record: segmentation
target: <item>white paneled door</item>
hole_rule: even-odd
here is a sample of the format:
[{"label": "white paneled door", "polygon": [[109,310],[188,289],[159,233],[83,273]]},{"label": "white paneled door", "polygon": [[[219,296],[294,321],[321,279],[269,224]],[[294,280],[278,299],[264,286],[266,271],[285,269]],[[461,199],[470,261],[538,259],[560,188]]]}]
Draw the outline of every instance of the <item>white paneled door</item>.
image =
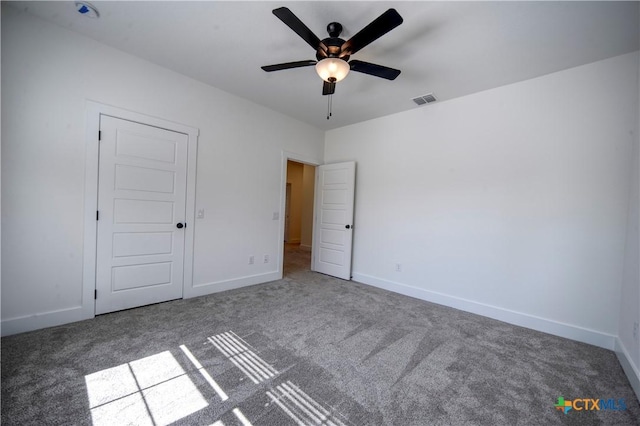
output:
[{"label": "white paneled door", "polygon": [[102,115],[100,121],[97,246],[96,283],[96,314],[110,312],[180,298],[183,293],[184,244],[188,135],[134,122]]},{"label": "white paneled door", "polygon": [[313,244],[313,270],[347,280],[351,279],[351,267],[353,228],[353,217],[355,174],[355,161],[318,166],[316,180],[315,222]]}]

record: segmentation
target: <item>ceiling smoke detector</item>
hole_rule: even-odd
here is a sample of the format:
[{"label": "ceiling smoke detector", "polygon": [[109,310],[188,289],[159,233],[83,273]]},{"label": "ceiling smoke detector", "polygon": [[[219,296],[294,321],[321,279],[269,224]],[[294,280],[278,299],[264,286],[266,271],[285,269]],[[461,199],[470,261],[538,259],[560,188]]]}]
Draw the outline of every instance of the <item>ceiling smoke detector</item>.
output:
[{"label": "ceiling smoke detector", "polygon": [[422,105],[435,102],[437,101],[436,97],[431,93],[424,95],[411,99],[418,105]]},{"label": "ceiling smoke detector", "polygon": [[78,1],[76,2],[75,3],[77,12],[84,16],[95,19],[99,17],[99,13],[95,7],[89,3],[87,2],[82,1]]}]

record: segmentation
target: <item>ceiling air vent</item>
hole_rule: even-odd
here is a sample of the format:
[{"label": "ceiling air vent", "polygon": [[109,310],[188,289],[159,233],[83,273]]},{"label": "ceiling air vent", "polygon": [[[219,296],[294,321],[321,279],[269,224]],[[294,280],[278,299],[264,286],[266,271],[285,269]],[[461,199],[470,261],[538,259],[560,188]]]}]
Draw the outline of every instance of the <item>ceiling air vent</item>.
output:
[{"label": "ceiling air vent", "polygon": [[433,94],[429,93],[430,94],[423,95],[412,99],[418,105],[422,105],[435,102],[437,100]]}]

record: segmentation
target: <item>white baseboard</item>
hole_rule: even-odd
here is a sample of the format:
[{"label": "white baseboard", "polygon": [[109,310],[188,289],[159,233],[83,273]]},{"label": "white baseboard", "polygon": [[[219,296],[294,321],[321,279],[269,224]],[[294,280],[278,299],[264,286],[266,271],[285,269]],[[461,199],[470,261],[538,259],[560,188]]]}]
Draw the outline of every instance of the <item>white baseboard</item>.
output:
[{"label": "white baseboard", "polygon": [[95,317],[92,313],[87,311],[81,306],[60,310],[42,313],[15,318],[2,320],[1,325],[1,335],[6,336],[64,324],[70,323]]},{"label": "white baseboard", "polygon": [[619,361],[637,397],[640,401],[640,369],[634,363],[628,351],[622,341],[618,337],[615,340],[615,351]]},{"label": "white baseboard", "polygon": [[277,280],[282,278],[282,272],[279,271],[265,273],[226,280],[195,285],[189,289],[185,289],[184,299],[201,296],[219,292],[263,283]]},{"label": "white baseboard", "polygon": [[[60,310],[29,315],[21,317],[2,320],[0,324],[0,336],[6,336],[61,325],[78,321],[89,319],[94,317],[93,304],[88,304],[84,308],[80,306]],[[271,272],[222,281],[202,284],[189,288],[185,289],[184,296],[185,299],[262,283],[277,280],[282,278],[282,271]]]},{"label": "white baseboard", "polygon": [[312,246],[303,244],[299,244],[301,245],[299,246],[301,250],[307,251],[311,251],[312,250]]},{"label": "white baseboard", "polygon": [[[611,350],[615,350],[636,394],[640,397],[640,374],[637,367],[632,362],[622,342],[615,336],[592,330],[481,303],[382,279],[359,273],[353,273],[354,281],[424,300],[492,318],[498,320],[601,347]],[[79,306],[71,308],[16,318],[2,320],[0,334],[5,336],[78,321],[93,318],[93,314]],[[201,284],[185,290],[184,298],[190,298],[281,279],[282,275],[280,271],[276,271],[233,279]]]},{"label": "white baseboard", "polygon": [[614,351],[616,336],[585,328],[502,308],[437,292],[430,291],[405,284],[390,281],[367,275],[353,272],[352,276],[354,281],[395,292],[412,297],[465,311],[524,327],[566,338],[590,344]]}]

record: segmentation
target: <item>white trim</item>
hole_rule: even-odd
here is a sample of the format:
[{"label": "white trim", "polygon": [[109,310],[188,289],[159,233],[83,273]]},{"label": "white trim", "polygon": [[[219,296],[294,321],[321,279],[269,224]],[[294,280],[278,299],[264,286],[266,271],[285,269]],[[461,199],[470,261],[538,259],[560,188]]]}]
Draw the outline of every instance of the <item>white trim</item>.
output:
[{"label": "white trim", "polygon": [[84,225],[82,295],[82,307],[85,319],[93,318],[95,314],[95,305],[94,292],[96,288],[96,267],[97,233],[96,211],[98,210],[98,202],[97,198],[99,153],[98,134],[100,123],[101,105],[93,102],[86,102],[85,140],[85,179],[84,202]]},{"label": "white trim", "polygon": [[618,336],[615,340],[615,351],[619,361],[638,399],[640,400],[640,369],[634,363],[625,346]]},{"label": "white trim", "polygon": [[187,183],[185,218],[187,225],[185,229],[183,287],[183,297],[193,297],[193,258],[195,215],[195,203],[197,152],[199,129],[159,118],[87,100],[86,104],[85,163],[85,194],[83,265],[82,300],[83,319],[93,318],[95,314],[94,292],[96,288],[96,249],[97,235],[96,212],[98,204],[98,187],[99,147],[97,141],[98,132],[100,128],[100,115],[106,115],[185,134],[188,138]]},{"label": "white trim", "polygon": [[201,284],[196,285],[192,289],[192,295],[188,297],[196,297],[210,294],[244,287],[279,280],[282,276],[282,271],[274,271],[276,272],[271,272],[247,276],[225,280]]},{"label": "white trim", "polygon": [[78,306],[59,310],[41,313],[14,318],[2,320],[1,324],[2,336],[6,336],[60,325],[70,323],[87,319],[85,310],[82,306]]},{"label": "white trim", "polygon": [[196,215],[196,191],[197,169],[197,156],[199,129],[195,128],[190,128],[194,132],[189,134],[188,154],[187,165],[187,187],[185,211],[185,216],[188,225],[185,229],[184,261],[183,286],[183,298],[193,297],[193,286],[194,254]]},{"label": "white trim", "polygon": [[[283,150],[281,158],[281,182],[280,205],[278,240],[278,256],[276,264],[278,267],[277,273],[278,275],[276,279],[283,279],[284,255],[284,243],[285,213],[287,174],[287,162],[289,160],[313,166],[318,166],[323,164],[323,160],[310,157],[300,154]],[[312,233],[314,239],[315,237],[315,221],[314,219]],[[311,268],[313,271],[313,254],[312,252]]]},{"label": "white trim", "polygon": [[616,336],[598,331],[535,316],[449,295],[423,289],[409,285],[390,281],[367,275],[353,272],[353,280],[358,282],[398,293],[419,299],[454,308],[535,330],[597,346],[613,351]]}]

